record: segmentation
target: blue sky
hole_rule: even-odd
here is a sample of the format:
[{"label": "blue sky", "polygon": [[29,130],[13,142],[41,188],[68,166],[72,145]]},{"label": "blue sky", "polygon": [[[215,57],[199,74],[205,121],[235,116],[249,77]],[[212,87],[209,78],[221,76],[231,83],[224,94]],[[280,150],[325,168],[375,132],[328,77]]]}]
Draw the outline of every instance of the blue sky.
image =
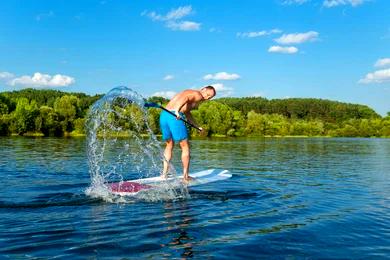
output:
[{"label": "blue sky", "polygon": [[368,105],[384,116],[390,109],[390,1],[384,0],[273,0],[182,1],[160,0],[140,1],[111,0],[57,1],[5,0],[0,2],[0,92],[29,87],[58,89],[64,91],[84,92],[90,94],[105,93],[117,85],[127,85],[146,97],[155,94],[170,96],[185,88],[196,88],[206,85],[214,85],[218,91],[218,96],[263,96],[267,98],[312,97],[364,104]]}]

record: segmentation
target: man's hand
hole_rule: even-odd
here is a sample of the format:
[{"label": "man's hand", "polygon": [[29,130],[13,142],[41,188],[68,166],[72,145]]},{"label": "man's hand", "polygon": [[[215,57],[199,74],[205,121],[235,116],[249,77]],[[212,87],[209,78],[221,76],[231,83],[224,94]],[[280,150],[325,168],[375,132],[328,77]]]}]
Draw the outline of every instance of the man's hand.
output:
[{"label": "man's hand", "polygon": [[181,118],[180,113],[179,115],[179,111],[176,110],[175,113],[177,121],[178,120]]}]

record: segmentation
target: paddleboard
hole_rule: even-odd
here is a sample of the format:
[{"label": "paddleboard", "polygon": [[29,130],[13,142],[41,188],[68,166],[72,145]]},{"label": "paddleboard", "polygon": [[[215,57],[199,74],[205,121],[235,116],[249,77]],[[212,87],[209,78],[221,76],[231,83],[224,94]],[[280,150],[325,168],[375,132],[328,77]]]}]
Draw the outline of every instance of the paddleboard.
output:
[{"label": "paddleboard", "polygon": [[[158,177],[145,178],[126,181],[111,183],[108,184],[108,187],[113,194],[124,196],[129,195],[134,195],[140,191],[149,189],[156,188],[164,182],[169,182],[176,183],[180,184],[183,176],[179,176],[166,178]],[[193,179],[186,186],[194,186],[201,185],[209,183],[228,179],[232,177],[232,174],[228,170],[215,169],[211,169],[189,174]]]}]

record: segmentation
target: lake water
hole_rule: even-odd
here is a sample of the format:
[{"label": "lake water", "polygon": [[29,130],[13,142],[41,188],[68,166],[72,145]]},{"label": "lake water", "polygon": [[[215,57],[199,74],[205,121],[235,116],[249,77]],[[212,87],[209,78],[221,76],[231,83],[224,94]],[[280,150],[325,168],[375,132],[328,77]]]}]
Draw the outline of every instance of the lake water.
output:
[{"label": "lake water", "polygon": [[[111,203],[102,199],[89,197],[85,192],[90,183],[86,153],[86,140],[82,138],[0,138],[0,175],[2,184],[0,190],[0,258],[19,259],[52,258],[76,259],[193,258],[197,259],[212,258],[380,258],[390,257],[390,139],[271,138],[261,139],[226,139],[192,140],[192,171],[210,168],[221,168],[230,170],[234,176],[228,180],[191,188],[187,199],[157,201],[137,200],[124,203]],[[175,167],[180,172],[179,154],[176,153]]]}]

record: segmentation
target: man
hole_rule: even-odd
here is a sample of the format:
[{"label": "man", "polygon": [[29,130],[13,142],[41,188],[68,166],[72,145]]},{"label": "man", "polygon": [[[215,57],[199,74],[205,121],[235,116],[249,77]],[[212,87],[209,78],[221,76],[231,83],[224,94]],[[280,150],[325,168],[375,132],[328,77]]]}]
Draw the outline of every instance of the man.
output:
[{"label": "man", "polygon": [[163,110],[160,115],[160,126],[163,138],[166,143],[166,147],[164,153],[165,161],[164,159],[162,176],[166,177],[167,175],[175,141],[179,143],[182,151],[181,159],[183,166],[183,178],[184,182],[188,182],[192,179],[189,176],[190,152],[187,127],[181,119],[185,116],[185,119],[194,125],[197,125],[193,118],[190,111],[198,106],[200,102],[213,98],[217,94],[213,86],[206,86],[200,90],[185,90],[179,93],[172,98],[167,105],[166,108],[176,114],[176,118],[167,112]]}]

